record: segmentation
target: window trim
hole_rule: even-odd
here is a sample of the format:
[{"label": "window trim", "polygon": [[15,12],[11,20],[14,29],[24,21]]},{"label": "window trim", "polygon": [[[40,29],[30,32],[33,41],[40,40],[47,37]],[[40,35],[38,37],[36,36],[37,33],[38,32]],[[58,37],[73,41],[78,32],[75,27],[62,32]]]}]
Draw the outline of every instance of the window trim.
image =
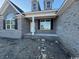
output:
[{"label": "window trim", "polygon": [[15,14],[13,13],[8,13],[3,21],[3,29],[8,30],[17,30],[18,28],[19,27],[15,25],[18,25],[16,20],[18,19],[15,18]]},{"label": "window trim", "polygon": [[48,31],[52,30],[51,27],[51,19],[41,19],[44,20],[46,23],[46,20],[49,20],[50,22],[50,29],[41,29],[41,23],[40,24],[41,21],[40,19],[40,23],[39,21],[40,25],[39,23],[40,29],[38,30]]},{"label": "window trim", "polygon": [[[12,25],[11,23],[13,20],[5,20],[5,27],[6,30],[15,30],[15,28],[12,28],[13,23]],[[9,23],[11,24],[7,24],[6,22],[9,21],[11,22]],[[7,28],[8,25],[11,27],[9,28]],[[15,26],[15,24],[13,25]],[[14,21],[15,21],[16,20],[14,20]]]},{"label": "window trim", "polygon": [[34,3],[33,6],[33,10],[36,10],[36,3]]},{"label": "window trim", "polygon": [[[47,8],[50,8],[52,6],[50,4],[52,3],[49,1],[47,1]],[[49,4],[48,5],[48,3],[49,3]]]}]

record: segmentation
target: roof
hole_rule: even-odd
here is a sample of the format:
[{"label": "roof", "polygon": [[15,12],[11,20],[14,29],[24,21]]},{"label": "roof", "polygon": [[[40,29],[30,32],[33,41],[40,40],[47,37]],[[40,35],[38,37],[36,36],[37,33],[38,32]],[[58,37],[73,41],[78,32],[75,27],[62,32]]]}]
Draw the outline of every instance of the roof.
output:
[{"label": "roof", "polygon": [[57,14],[60,15],[64,13],[68,8],[70,6],[73,4],[74,0],[64,0],[63,4],[61,5],[60,9],[59,9]]},{"label": "roof", "polygon": [[0,9],[0,14],[1,16],[9,5],[7,4],[10,4],[17,12],[21,14],[25,12],[21,9],[19,7],[9,0],[5,0],[1,8]]},{"label": "roof", "polygon": [[25,12],[16,5],[12,2],[10,0],[10,2],[20,13],[24,13]]}]

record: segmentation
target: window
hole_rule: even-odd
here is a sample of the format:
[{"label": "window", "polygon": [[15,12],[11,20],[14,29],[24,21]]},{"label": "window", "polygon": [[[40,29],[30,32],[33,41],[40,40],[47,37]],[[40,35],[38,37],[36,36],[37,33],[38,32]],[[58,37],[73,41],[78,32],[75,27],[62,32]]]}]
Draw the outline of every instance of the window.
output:
[{"label": "window", "polygon": [[5,20],[5,29],[15,29],[15,18],[14,14],[8,14]]},{"label": "window", "polygon": [[51,30],[51,20],[49,19],[47,20],[40,20],[40,30]]},{"label": "window", "polygon": [[47,8],[50,8],[50,1],[48,1],[47,4]]},{"label": "window", "polygon": [[33,4],[33,9],[36,10],[36,4]]}]

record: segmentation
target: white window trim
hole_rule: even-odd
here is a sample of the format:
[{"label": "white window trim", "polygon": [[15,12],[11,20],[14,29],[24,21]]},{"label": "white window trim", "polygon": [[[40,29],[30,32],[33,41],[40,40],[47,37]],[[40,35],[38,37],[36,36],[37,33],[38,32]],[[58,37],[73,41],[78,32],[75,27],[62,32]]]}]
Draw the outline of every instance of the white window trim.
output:
[{"label": "white window trim", "polygon": [[[50,8],[50,5],[51,3],[49,3],[50,1],[47,2],[47,8]],[[48,3],[49,3],[49,4]]]},{"label": "white window trim", "polygon": [[[12,25],[11,22],[12,21],[14,20],[9,20],[10,21],[10,24],[9,24],[6,23],[7,19],[5,22],[5,28],[6,30],[15,30],[15,28],[13,29],[12,27],[13,23]],[[8,29],[7,26],[10,25],[10,28]]]},{"label": "white window trim", "polygon": [[51,20],[49,19],[45,19],[44,22],[48,22],[45,20],[49,20],[50,22],[50,29],[41,29],[41,20],[40,23],[40,30],[51,30]]},{"label": "white window trim", "polygon": [[[8,30],[14,30],[16,29],[11,27],[15,25],[15,24],[10,23],[15,20],[15,14],[14,13],[10,13],[8,14],[7,15],[7,16],[5,20],[5,29]],[[7,25],[7,21],[10,21],[9,25],[8,23]],[[8,24],[10,27],[11,28],[8,28]]]}]

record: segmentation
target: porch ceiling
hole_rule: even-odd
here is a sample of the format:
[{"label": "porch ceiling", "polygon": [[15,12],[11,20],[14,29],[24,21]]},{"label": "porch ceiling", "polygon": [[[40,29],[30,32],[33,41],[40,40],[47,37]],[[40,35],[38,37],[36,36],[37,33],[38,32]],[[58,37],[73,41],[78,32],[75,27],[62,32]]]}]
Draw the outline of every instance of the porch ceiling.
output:
[{"label": "porch ceiling", "polygon": [[25,18],[38,17],[36,18],[41,17],[51,17],[55,18],[57,16],[56,12],[57,13],[55,10],[47,10],[49,11],[45,10],[47,11],[42,11],[30,12],[25,13]]}]

